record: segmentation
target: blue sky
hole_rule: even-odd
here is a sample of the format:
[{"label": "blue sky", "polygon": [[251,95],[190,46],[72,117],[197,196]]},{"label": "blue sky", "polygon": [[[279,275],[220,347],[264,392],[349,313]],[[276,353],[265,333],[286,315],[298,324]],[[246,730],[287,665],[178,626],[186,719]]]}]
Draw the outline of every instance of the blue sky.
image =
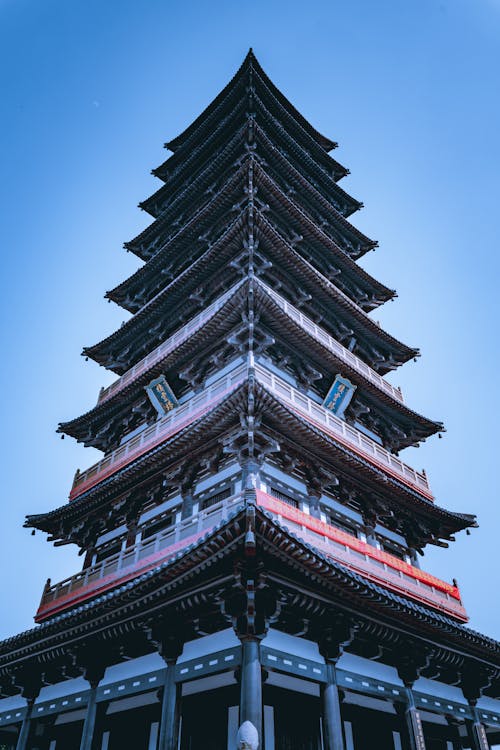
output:
[{"label": "blue sky", "polygon": [[447,580],[457,577],[474,628],[500,638],[497,586],[498,510],[497,476],[498,460],[498,231],[500,83],[500,2],[489,0],[393,0],[226,2],[51,0],[0,0],[2,293],[0,297],[2,429],[1,571],[4,602],[0,638],[30,627],[47,576],[57,581],[76,571],[82,562],[69,547],[56,549],[22,527],[24,515],[53,508],[65,502],[75,469],[88,467],[99,454],[55,435],[57,423],[82,413],[95,403],[99,388],[113,380],[109,374],[79,356],[82,346],[93,344],[120,324],[127,313],[103,300],[103,294],[136,269],[138,261],[120,248],[149,222],[136,205],[160,185],[149,172],[164,159],[163,142],[179,133],[228,82],[251,45],[269,76],[316,127],[340,143],[335,156],[352,171],[341,185],[366,204],[353,221],[381,246],[362,261],[367,270],[398,291],[400,297],[374,314],[386,328],[406,342],[421,347],[423,357],[391,376],[413,408],[445,422],[449,432],[402,454],[410,464],[426,468],[438,502],[455,510],[477,513],[481,525],[468,537],[461,533],[449,550],[429,549],[424,568]]}]

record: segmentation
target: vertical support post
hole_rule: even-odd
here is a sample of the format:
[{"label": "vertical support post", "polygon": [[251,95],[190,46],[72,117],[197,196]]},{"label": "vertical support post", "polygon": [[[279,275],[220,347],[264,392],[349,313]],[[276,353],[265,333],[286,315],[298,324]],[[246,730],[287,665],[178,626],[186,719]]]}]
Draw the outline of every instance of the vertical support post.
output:
[{"label": "vertical support post", "polygon": [[309,512],[312,517],[320,519],[321,515],[320,506],[321,492],[312,488],[308,488],[308,492]]},{"label": "vertical support post", "polygon": [[193,497],[193,490],[191,486],[189,487],[182,487],[181,490],[182,503],[181,510],[181,520],[184,520],[192,516],[193,512],[193,506],[194,502]]},{"label": "vertical support post", "polygon": [[470,670],[465,670],[462,675],[461,688],[471,710],[472,715],[472,719],[466,720],[466,726],[471,745],[471,750],[490,750],[490,748],[485,728],[480,719],[477,707],[477,702],[481,696],[484,689],[491,684],[491,676],[487,673],[474,672]]},{"label": "vertical support post", "polygon": [[31,720],[33,708],[35,700],[35,696],[31,696],[27,698],[27,708],[20,730],[16,746],[16,750],[26,750],[31,727]]},{"label": "vertical support post", "polygon": [[241,462],[240,463],[242,470],[242,488],[243,492],[247,489],[258,489],[260,474],[260,465],[258,461],[249,458]]},{"label": "vertical support post", "polygon": [[415,704],[412,687],[413,683],[405,683],[406,699],[406,704],[404,710],[404,718],[409,750],[426,750],[425,740],[423,730],[420,714]]},{"label": "vertical support post", "polygon": [[262,749],[262,674],[260,656],[260,645],[259,640],[256,636],[247,635],[241,639],[242,645],[242,658],[240,684],[240,725],[247,721],[251,722],[257,731],[259,739],[259,745]]},{"label": "vertical support post", "polygon": [[180,716],[180,689],[175,680],[175,671],[176,657],[164,658],[167,666],[165,679],[163,689],[160,726],[158,745],[158,750],[177,750],[178,744]]},{"label": "vertical support post", "polygon": [[326,657],[326,683],[322,684],[321,689],[322,711],[324,746],[325,750],[345,750],[345,746],[342,723],[339,692],[336,671],[335,661]]},{"label": "vertical support post", "polygon": [[97,688],[99,683],[104,675],[105,667],[100,665],[92,665],[92,667],[87,667],[85,671],[85,679],[89,682],[90,688],[89,698],[83,727],[80,745],[80,750],[92,750],[95,728],[97,712]]},{"label": "vertical support post", "polygon": [[80,750],[91,750],[94,735],[97,707],[97,683],[91,683],[91,687],[87,709],[84,721],[80,746]]},{"label": "vertical support post", "polygon": [[409,550],[410,557],[411,561],[411,563],[414,567],[418,569],[420,568],[420,564],[419,557],[415,548],[410,547]]},{"label": "vertical support post", "polygon": [[467,720],[466,723],[467,731],[471,744],[472,750],[490,750],[490,747],[484,726],[480,720],[475,700],[469,700],[469,705],[471,708],[473,716],[472,720]]},{"label": "vertical support post", "polygon": [[366,537],[366,541],[370,546],[377,547],[377,542],[375,532],[375,527],[377,523],[377,517],[373,510],[369,508],[365,508],[362,513],[362,517],[364,525],[364,532]]}]

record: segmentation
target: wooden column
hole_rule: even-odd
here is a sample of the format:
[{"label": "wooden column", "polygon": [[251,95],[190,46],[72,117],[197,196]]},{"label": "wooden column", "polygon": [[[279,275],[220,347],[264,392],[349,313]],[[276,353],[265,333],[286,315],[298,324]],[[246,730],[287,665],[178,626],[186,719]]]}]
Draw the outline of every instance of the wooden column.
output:
[{"label": "wooden column", "polygon": [[467,733],[471,744],[471,750],[490,750],[490,747],[485,728],[483,724],[481,723],[476,705],[476,701],[472,700],[468,700],[473,714],[472,720],[466,720]]},{"label": "wooden column", "polygon": [[426,750],[425,740],[419,711],[416,707],[412,688],[412,684],[405,684],[406,698],[406,704],[404,708],[403,714],[405,725],[408,746],[409,750]]},{"label": "wooden column", "polygon": [[95,729],[97,710],[97,688],[99,683],[104,675],[105,667],[100,665],[94,665],[91,667],[87,667],[85,671],[85,679],[89,682],[90,688],[89,696],[80,745],[80,750],[92,750]]},{"label": "wooden column", "polygon": [[35,697],[28,697],[27,700],[27,708],[20,730],[16,746],[16,750],[26,750],[31,727],[31,720]]},{"label": "wooden column", "polygon": [[158,750],[177,750],[179,734],[180,714],[180,688],[175,679],[175,671],[176,657],[164,657],[167,666],[165,679],[163,689],[161,713],[158,744]]},{"label": "wooden column", "polygon": [[406,702],[400,708],[399,712],[403,720],[405,743],[409,750],[426,750],[425,740],[423,730],[420,714],[416,706],[413,691],[414,682],[418,679],[421,670],[426,663],[426,655],[417,653],[405,652],[401,652],[401,662],[398,668],[398,674],[404,685]]},{"label": "wooden column", "polygon": [[324,746],[325,750],[345,750],[345,746],[341,713],[339,692],[337,680],[335,661],[325,657],[326,665],[326,674],[327,682],[321,686],[322,713]]},{"label": "wooden column", "polygon": [[377,517],[375,513],[370,509],[364,509],[362,512],[362,516],[364,527],[363,531],[364,531],[366,537],[366,541],[370,546],[377,547],[377,542],[375,533],[375,529],[377,522]]},{"label": "wooden column", "polygon": [[470,669],[466,669],[462,675],[461,688],[471,710],[472,719],[466,719],[466,727],[472,750],[490,750],[485,728],[480,719],[477,707],[477,702],[481,696],[484,689],[490,685],[491,676],[486,673],[478,671],[474,671]]},{"label": "wooden column", "polygon": [[353,640],[358,626],[349,616],[338,613],[337,617],[332,619],[331,625],[322,634],[318,644],[320,652],[325,659],[326,671],[326,683],[321,686],[323,736],[324,744],[324,750],[345,750],[345,743],[339,690],[337,680],[336,665],[344,650]]},{"label": "wooden column", "polygon": [[22,695],[27,700],[27,706],[26,711],[19,733],[16,745],[16,750],[27,750],[31,727],[33,707],[36,699],[39,695],[41,684],[38,676],[26,675],[21,680],[21,684],[23,684]]},{"label": "wooden column", "polygon": [[182,503],[181,510],[181,519],[183,520],[188,518],[192,516],[193,512],[193,506],[194,502],[193,497],[193,489],[190,485],[190,487],[182,487],[181,490]]},{"label": "wooden column", "polygon": [[240,725],[249,720],[257,730],[259,738],[259,747],[262,748],[262,671],[260,657],[260,642],[257,636],[248,635],[241,638],[242,648],[242,661],[240,675],[240,712],[239,719]]}]

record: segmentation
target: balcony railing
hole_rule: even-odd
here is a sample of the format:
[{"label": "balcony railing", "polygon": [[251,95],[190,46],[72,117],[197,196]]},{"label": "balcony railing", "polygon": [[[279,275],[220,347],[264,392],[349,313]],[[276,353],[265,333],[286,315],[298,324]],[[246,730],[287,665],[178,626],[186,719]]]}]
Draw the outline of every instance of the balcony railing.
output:
[{"label": "balcony railing", "polygon": [[426,474],[418,472],[403,462],[396,456],[335,415],[330,411],[298,391],[282,379],[261,365],[256,364],[255,369],[257,378],[281,400],[312,422],[316,423],[321,429],[329,433],[336,439],[347,445],[368,460],[399,479],[415,488],[429,500],[433,500]]},{"label": "balcony railing", "polygon": [[201,416],[216,405],[226,395],[244,380],[247,372],[247,365],[243,364],[214,383],[199,394],[194,396],[176,408],[118,448],[111,452],[98,462],[85,471],[76,474],[69,499],[72,500],[119,469],[137,458],[142,454],[175,434],[188,424]]},{"label": "balcony railing", "polygon": [[[230,392],[246,379],[248,366],[245,362],[198,394],[182,404],[83,472],[77,472],[69,498],[74,499],[141,455],[172,436],[184,427],[210,410]],[[319,404],[302,394],[282,379],[260,364],[255,364],[256,378],[279,399],[308,420],[370,462],[418,491],[428,499],[433,500],[426,475],[415,470],[378,444]]]},{"label": "balcony railing", "polygon": [[388,382],[371,368],[371,367],[328,334],[319,326],[266,285],[260,282],[267,292],[282,309],[306,331],[318,341],[328,348],[333,353],[379,388],[400,402],[403,402],[403,396],[400,388],[394,386]]},{"label": "balcony railing", "polygon": [[239,494],[222,501],[158,533],[99,562],[68,578],[53,585],[47,585],[43,593],[39,608],[35,618],[37,622],[47,618],[60,610],[74,605],[78,602],[97,595],[143,573],[169,558],[195,541],[228,517],[229,513],[242,499]]},{"label": "balcony railing", "polygon": [[120,391],[140,375],[151,368],[202,327],[204,323],[216,314],[242,283],[241,282],[226,292],[209,306],[182,327],[145,357],[137,363],[109,386],[101,390],[98,400],[98,404],[107,400]]},{"label": "balcony railing", "polygon": [[[439,579],[409,564],[390,554],[371,546],[352,535],[296,509],[261,490],[256,490],[258,505],[275,515],[280,522],[299,537],[333,559],[338,561],[369,579],[392,590],[419,601],[463,621],[467,619],[458,588]],[[36,617],[37,622],[122,584],[152,569],[196,541],[227,518],[243,500],[242,494],[238,493],[215,504],[137,544],[107,558],[60,582],[45,587]]]},{"label": "balcony railing", "polygon": [[352,535],[307,514],[261,491],[257,491],[258,504],[275,515],[292,532],[332,558],[359,572],[364,576],[384,586],[420,601],[465,622],[468,618],[461,602],[459,588],[433,576],[401,560],[397,557],[371,546]]}]

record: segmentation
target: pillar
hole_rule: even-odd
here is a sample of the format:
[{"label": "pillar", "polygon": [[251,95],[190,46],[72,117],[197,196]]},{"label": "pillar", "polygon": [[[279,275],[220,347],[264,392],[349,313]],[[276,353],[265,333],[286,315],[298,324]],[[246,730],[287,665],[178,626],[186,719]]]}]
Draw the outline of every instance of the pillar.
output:
[{"label": "pillar", "polygon": [[337,679],[335,661],[325,657],[326,665],[326,683],[322,684],[321,689],[322,710],[324,750],[345,750],[338,684]]},{"label": "pillar", "polygon": [[466,721],[467,732],[471,745],[471,750],[490,750],[490,746],[487,737],[484,725],[481,723],[475,700],[469,700],[469,705],[472,712],[472,718]]},{"label": "pillar", "polygon": [[181,519],[183,520],[188,518],[192,516],[193,512],[193,507],[194,503],[193,496],[193,487],[183,488],[181,490],[182,501],[181,512]]},{"label": "pillar", "polygon": [[100,681],[104,675],[105,666],[93,666],[92,668],[88,667],[85,672],[85,678],[89,682],[90,688],[89,696],[80,745],[80,750],[92,750],[95,729],[97,710],[97,688]]},{"label": "pillar", "polygon": [[253,459],[249,458],[241,462],[242,474],[242,490],[251,489],[259,489],[260,471],[260,463]]},{"label": "pillar", "polygon": [[420,567],[420,563],[418,554],[415,548],[410,547],[409,550],[410,560],[411,558],[411,563],[414,567],[419,569]]},{"label": "pillar", "polygon": [[159,735],[158,744],[158,750],[177,750],[178,744],[180,716],[180,688],[175,679],[175,670],[176,658],[164,658],[167,666],[165,679],[163,689]]},{"label": "pillar", "polygon": [[362,517],[364,525],[363,531],[364,531],[366,537],[366,541],[370,546],[377,547],[377,542],[375,532],[375,528],[377,521],[377,516],[370,510],[365,509],[362,513]]},{"label": "pillar", "polygon": [[403,720],[404,728],[403,734],[405,741],[404,743],[409,750],[426,750],[425,740],[420,715],[415,703],[412,687],[413,683],[409,683],[405,682],[405,688],[406,700],[405,704],[401,705],[398,712]]},{"label": "pillar", "polygon": [[27,698],[27,708],[20,730],[16,746],[16,750],[26,750],[28,746],[28,742],[31,726],[31,720],[33,708],[35,700],[35,696],[31,696]]},{"label": "pillar", "polygon": [[259,740],[259,747],[262,748],[262,674],[260,658],[260,645],[259,640],[256,636],[248,635],[241,639],[242,645],[242,659],[240,675],[240,712],[239,719],[240,725],[247,721],[251,722],[258,732]]}]

